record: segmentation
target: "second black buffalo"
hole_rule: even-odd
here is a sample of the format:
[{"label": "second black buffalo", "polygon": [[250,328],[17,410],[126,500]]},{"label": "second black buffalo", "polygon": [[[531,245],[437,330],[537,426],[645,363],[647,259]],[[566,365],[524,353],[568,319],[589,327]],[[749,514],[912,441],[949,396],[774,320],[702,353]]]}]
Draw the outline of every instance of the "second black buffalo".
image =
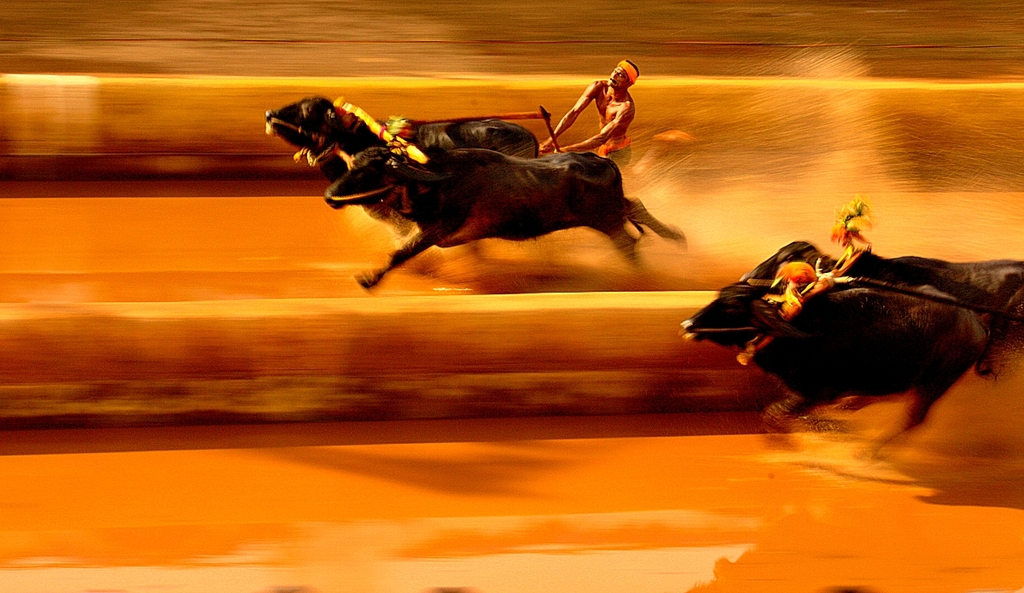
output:
[{"label": "second black buffalo", "polygon": [[[1024,353],[1024,324],[1013,320],[1024,314],[1024,261],[1007,259],[960,262],[914,256],[887,258],[865,251],[854,262],[845,273],[849,277],[870,279],[903,288],[916,289],[931,286],[976,312],[989,333],[986,350],[978,364],[978,372],[985,375],[997,375],[1008,370]],[[741,278],[744,282],[769,281],[774,278],[781,265],[791,262],[805,262],[824,271],[831,270],[836,260],[806,241],[795,241],[784,246]]]},{"label": "second black buffalo", "polygon": [[[839,287],[808,299],[800,313],[791,322],[781,319],[774,305],[764,300],[765,289],[743,281],[723,288],[715,300],[681,324],[686,336],[742,349],[757,340],[752,359],[757,366],[780,379],[793,394],[769,409],[774,416],[796,417],[817,406],[848,396],[880,396],[910,392],[914,397],[912,405],[898,433],[922,423],[932,405],[981,357],[987,345],[988,334],[978,315],[969,310],[913,296],[864,288]],[[941,297],[935,289],[922,289]]]},{"label": "second black buffalo", "polygon": [[[349,169],[349,164],[341,155],[354,155],[368,148],[387,144],[361,120],[352,114],[339,113],[332,100],[314,95],[265,113],[265,129],[267,134],[278,137],[309,155],[310,164],[317,165],[330,181],[336,180]],[[537,156],[539,143],[527,128],[495,118],[469,121],[424,123],[411,126],[413,134],[408,141],[428,152],[461,148],[484,148],[528,158]]]},{"label": "second black buffalo", "polygon": [[420,231],[392,255],[385,267],[361,275],[357,280],[366,288],[376,285],[387,272],[432,246],[451,247],[486,238],[523,240],[574,227],[588,227],[606,234],[629,261],[637,262],[637,237],[627,231],[627,225],[642,235],[644,225],[663,237],[685,244],[683,232],[654,218],[639,201],[627,199],[623,193],[621,172],[612,161],[590,153],[559,153],[535,159],[519,158],[484,149],[458,149],[435,154],[426,165],[415,165],[385,148],[374,147],[357,154],[351,168],[324,192],[327,203],[336,208],[352,205],[382,204],[417,224]]}]

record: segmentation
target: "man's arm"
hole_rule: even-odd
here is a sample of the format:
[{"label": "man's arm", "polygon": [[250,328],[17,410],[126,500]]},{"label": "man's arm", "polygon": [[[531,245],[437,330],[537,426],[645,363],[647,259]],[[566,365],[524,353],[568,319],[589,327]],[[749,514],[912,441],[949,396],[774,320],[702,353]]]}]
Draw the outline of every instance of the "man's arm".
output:
[{"label": "man's arm", "polygon": [[631,109],[626,109],[621,112],[612,120],[607,124],[594,136],[576,144],[561,147],[562,152],[584,152],[597,149],[611,138],[622,134],[616,133],[621,130],[623,135],[625,130],[633,119],[634,111]]},{"label": "man's arm", "polygon": [[[554,139],[557,139],[561,134],[572,126],[578,117],[595,98],[600,88],[601,81],[595,81],[588,86],[572,108],[562,117],[553,131]],[[541,145],[541,153],[546,153],[553,149],[553,139],[547,139]]]}]

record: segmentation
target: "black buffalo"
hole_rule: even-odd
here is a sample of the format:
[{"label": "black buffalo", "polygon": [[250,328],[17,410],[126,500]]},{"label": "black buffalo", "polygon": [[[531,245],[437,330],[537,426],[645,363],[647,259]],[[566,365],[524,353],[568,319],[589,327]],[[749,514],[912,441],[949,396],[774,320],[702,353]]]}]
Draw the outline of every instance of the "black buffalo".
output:
[{"label": "black buffalo", "polygon": [[[347,155],[355,155],[369,148],[386,145],[364,122],[354,115],[345,113],[339,114],[331,100],[323,97],[309,97],[275,110],[265,111],[266,133],[279,137],[309,155],[310,164],[316,164],[330,181],[335,181],[348,170]],[[485,148],[512,155],[530,158],[538,155],[538,140],[522,126],[499,120],[487,119],[469,121],[421,124],[412,127],[413,134],[409,141],[426,152],[459,148]]]},{"label": "black buffalo", "polygon": [[[1006,259],[970,262],[953,262],[937,259],[911,256],[887,258],[865,251],[844,274],[850,277],[863,278],[884,282],[896,287],[933,287],[980,314],[981,320],[990,334],[988,348],[978,364],[978,371],[983,374],[996,374],[1006,366],[1008,358],[1024,349],[1024,325],[1014,320],[1024,309],[1024,261]],[[742,277],[742,281],[773,280],[780,265],[794,261],[806,262],[825,271],[832,269],[836,261],[809,242],[798,241],[788,244]]]},{"label": "black buffalo", "polygon": [[756,339],[760,341],[751,358],[756,365],[780,379],[793,395],[769,408],[769,416],[797,417],[817,406],[848,396],[879,396],[909,392],[915,397],[899,433],[922,423],[932,404],[978,361],[986,347],[987,332],[978,315],[969,310],[908,295],[863,288],[841,287],[818,294],[805,303],[803,309],[791,322],[781,320],[775,307],[763,299],[766,289],[743,281],[721,289],[720,296],[681,325],[688,337],[710,340],[720,345],[743,348]]},{"label": "black buffalo", "polygon": [[655,219],[639,201],[629,200],[623,194],[621,173],[613,161],[588,153],[558,153],[535,159],[519,158],[484,149],[458,149],[435,154],[425,166],[415,166],[386,148],[374,147],[357,154],[352,168],[325,191],[326,203],[336,208],[354,204],[378,204],[397,212],[415,223],[421,230],[392,255],[386,266],[357,278],[367,289],[378,283],[386,272],[430,247],[451,247],[486,238],[523,240],[574,227],[589,227],[608,235],[625,258],[637,262],[636,244],[639,240],[626,230],[628,224],[643,234],[642,224],[661,236],[686,244],[682,232]]},{"label": "black buffalo", "polygon": [[[908,286],[932,286],[968,304],[982,307],[1004,309],[1018,297],[1024,289],[1024,261],[1012,260],[995,260],[958,263],[938,259],[909,256],[890,258],[883,258],[871,252],[863,252],[846,272],[846,276],[863,277]],[[781,264],[795,261],[805,262],[815,265],[823,271],[828,271],[835,265],[836,261],[809,242],[797,241],[787,245],[743,276],[740,280],[761,279],[773,279]]]},{"label": "black buffalo", "polygon": [[[336,181],[349,170],[353,156],[369,148],[387,146],[363,121],[353,114],[337,112],[333,101],[323,97],[310,97],[265,113],[266,134],[279,137],[300,150],[296,155],[297,159],[305,155],[310,165],[316,165],[330,182]],[[539,143],[525,127],[495,119],[480,120],[423,124],[413,126],[413,134],[409,141],[428,154],[459,148],[485,148],[512,155],[530,158],[538,156]],[[390,224],[399,235],[407,235],[415,229],[414,225],[396,211],[380,202],[364,204],[364,210],[374,218]]]}]

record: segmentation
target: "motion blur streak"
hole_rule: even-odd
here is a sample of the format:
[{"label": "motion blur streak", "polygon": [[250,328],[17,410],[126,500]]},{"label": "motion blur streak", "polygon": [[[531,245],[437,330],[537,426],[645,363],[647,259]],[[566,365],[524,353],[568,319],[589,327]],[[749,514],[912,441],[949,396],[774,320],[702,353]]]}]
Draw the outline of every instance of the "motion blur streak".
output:
[{"label": "motion blur streak", "polygon": [[[874,206],[873,247],[882,256],[918,255],[956,260],[1024,258],[1024,26],[1024,3],[1001,0],[902,3],[720,0],[577,1],[555,11],[548,0],[432,2],[133,0],[5,0],[0,20],[0,408],[6,429],[0,435],[0,591],[302,593],[947,593],[1024,591],[1024,394],[1019,368],[991,380],[968,374],[937,403],[925,423],[870,457],[864,455],[907,404],[899,397],[825,415],[832,432],[769,435],[754,408],[778,386],[722,349],[683,342],[675,333],[692,308],[786,243],[802,239],[827,247],[835,208],[864,193]],[[629,269],[602,238],[582,229],[519,244],[500,242],[424,253],[368,295],[351,280],[354,273],[380,264],[396,237],[356,210],[333,211],[321,202],[325,181],[264,130],[264,111],[315,94],[348,100],[378,117],[444,118],[546,109],[558,116],[623,57],[640,65],[632,162],[622,171],[626,193],[688,234],[687,253],[649,236],[639,246],[645,269]],[[561,138],[574,143],[597,131],[592,112]],[[167,424],[243,418],[253,424]],[[525,122],[541,140],[547,132],[536,120]],[[835,372],[871,372],[852,363]]]}]

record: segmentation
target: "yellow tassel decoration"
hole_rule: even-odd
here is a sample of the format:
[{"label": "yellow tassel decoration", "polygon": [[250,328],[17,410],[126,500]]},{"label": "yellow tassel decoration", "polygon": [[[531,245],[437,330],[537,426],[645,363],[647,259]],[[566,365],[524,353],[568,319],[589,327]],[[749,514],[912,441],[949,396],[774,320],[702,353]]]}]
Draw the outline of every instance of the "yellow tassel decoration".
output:
[{"label": "yellow tassel decoration", "polygon": [[342,114],[351,114],[363,121],[377,137],[390,145],[393,151],[400,152],[407,155],[411,159],[421,164],[428,163],[428,157],[417,147],[409,143],[403,138],[392,134],[362,109],[344,101],[342,97],[334,102],[337,111]]}]

